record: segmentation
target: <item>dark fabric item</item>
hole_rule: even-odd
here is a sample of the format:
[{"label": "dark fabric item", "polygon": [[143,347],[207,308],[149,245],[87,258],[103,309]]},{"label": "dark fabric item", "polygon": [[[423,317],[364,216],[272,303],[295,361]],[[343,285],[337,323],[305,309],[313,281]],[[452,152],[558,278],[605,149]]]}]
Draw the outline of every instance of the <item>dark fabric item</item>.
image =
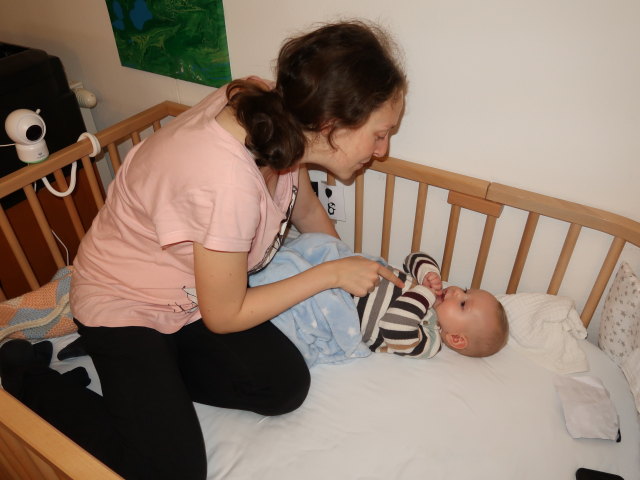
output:
[{"label": "dark fabric item", "polygon": [[0,349],[0,376],[3,388],[17,398],[21,396],[25,372],[32,368],[48,367],[52,356],[52,342],[46,341],[33,345],[27,340],[19,339],[17,340],[11,340],[2,345]]},{"label": "dark fabric item", "polygon": [[57,358],[62,361],[68,359],[87,355],[87,353],[82,340],[82,337],[79,337],[60,350],[57,355]]}]

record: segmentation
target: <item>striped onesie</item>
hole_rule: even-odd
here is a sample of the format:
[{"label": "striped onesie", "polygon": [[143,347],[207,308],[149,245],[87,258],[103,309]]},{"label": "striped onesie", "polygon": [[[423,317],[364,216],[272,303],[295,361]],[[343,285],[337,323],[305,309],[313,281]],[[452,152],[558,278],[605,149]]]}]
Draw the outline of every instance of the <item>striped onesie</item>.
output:
[{"label": "striped onesie", "polygon": [[[372,352],[384,352],[407,356],[431,358],[439,351],[441,344],[440,332],[435,311],[431,307],[435,301],[435,294],[428,288],[420,284],[429,271],[440,274],[439,266],[433,258],[421,251],[407,256],[404,263],[404,272],[392,269],[406,284],[402,289],[383,278],[380,283],[371,294],[356,299],[356,305],[361,326],[362,340]],[[412,287],[412,277],[419,283]]]}]

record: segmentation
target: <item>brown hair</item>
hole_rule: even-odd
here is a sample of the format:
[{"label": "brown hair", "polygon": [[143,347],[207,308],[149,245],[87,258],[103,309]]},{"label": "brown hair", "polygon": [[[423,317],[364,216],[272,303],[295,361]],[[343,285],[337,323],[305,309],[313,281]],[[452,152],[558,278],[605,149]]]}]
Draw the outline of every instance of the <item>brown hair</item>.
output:
[{"label": "brown hair", "polygon": [[328,24],[301,36],[291,38],[284,43],[278,56],[275,89],[267,90],[250,81],[236,80],[229,85],[227,92],[230,104],[235,107],[237,119],[247,132],[246,146],[254,155],[259,166],[267,165],[279,170],[289,168],[304,155],[307,139],[305,134],[329,128],[328,140],[331,145],[333,133],[339,128],[357,128],[365,123],[373,111],[406,89],[407,84],[405,75],[394,56],[396,50],[390,39],[379,27],[358,20]]}]

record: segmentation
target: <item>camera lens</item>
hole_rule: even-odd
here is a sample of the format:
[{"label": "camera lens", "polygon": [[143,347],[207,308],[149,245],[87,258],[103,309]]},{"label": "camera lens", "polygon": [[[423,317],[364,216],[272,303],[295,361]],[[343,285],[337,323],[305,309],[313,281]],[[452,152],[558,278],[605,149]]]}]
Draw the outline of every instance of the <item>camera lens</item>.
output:
[{"label": "camera lens", "polygon": [[29,141],[35,141],[39,139],[42,135],[43,131],[41,126],[39,125],[32,125],[27,128],[25,135]]}]

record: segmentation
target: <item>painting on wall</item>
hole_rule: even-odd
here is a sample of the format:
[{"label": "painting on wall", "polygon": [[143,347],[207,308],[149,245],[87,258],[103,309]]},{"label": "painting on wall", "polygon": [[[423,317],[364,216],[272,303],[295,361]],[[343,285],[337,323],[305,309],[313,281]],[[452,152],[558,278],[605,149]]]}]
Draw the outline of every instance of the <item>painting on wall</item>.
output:
[{"label": "painting on wall", "polygon": [[196,83],[218,87],[228,82],[231,78],[228,49],[222,0],[106,0],[116,43],[122,65],[129,67]]}]

